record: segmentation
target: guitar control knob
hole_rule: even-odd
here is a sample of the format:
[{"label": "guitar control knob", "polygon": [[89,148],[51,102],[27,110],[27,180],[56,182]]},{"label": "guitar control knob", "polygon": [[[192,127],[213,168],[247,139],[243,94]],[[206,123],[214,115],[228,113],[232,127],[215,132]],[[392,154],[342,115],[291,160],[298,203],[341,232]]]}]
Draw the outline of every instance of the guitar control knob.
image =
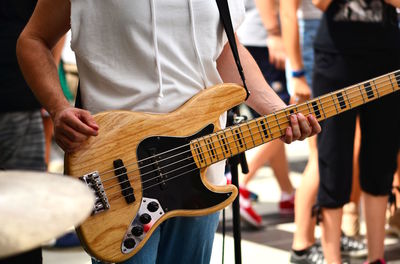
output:
[{"label": "guitar control knob", "polygon": [[124,241],[124,245],[127,249],[131,249],[135,247],[136,243],[134,239],[130,238],[129,238]]},{"label": "guitar control knob", "polygon": [[147,209],[151,212],[156,212],[159,208],[159,204],[157,202],[153,201],[151,202],[147,205]]},{"label": "guitar control knob", "polygon": [[142,226],[138,225],[137,225],[133,227],[131,231],[132,235],[136,236],[137,237],[141,236],[142,235],[144,230]]},{"label": "guitar control knob", "polygon": [[149,214],[145,213],[141,215],[139,219],[141,223],[145,225],[146,224],[150,223],[151,219],[151,216]]}]

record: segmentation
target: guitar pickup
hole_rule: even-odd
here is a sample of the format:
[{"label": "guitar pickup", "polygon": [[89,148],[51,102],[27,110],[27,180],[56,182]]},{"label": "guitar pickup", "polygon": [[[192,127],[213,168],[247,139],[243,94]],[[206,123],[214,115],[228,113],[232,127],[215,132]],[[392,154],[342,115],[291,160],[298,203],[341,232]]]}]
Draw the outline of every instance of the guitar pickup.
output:
[{"label": "guitar pickup", "polygon": [[125,199],[128,204],[133,203],[135,200],[134,191],[128,178],[127,171],[122,160],[118,159],[113,161],[113,165],[115,170],[115,176],[117,176],[121,188],[121,192]]}]

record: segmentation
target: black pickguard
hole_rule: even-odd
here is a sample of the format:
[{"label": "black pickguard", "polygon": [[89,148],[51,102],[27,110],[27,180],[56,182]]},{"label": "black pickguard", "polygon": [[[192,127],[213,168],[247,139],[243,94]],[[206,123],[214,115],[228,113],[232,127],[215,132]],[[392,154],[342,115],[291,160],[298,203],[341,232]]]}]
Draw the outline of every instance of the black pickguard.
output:
[{"label": "black pickguard", "polygon": [[189,142],[196,138],[212,133],[214,126],[210,124],[197,133],[187,137],[174,137],[156,136],[145,139],[138,145],[137,154],[142,182],[143,197],[153,198],[159,201],[165,212],[173,210],[183,209],[187,210],[202,209],[208,208],[218,204],[226,200],[232,193],[216,193],[207,189],[201,181],[200,172],[195,163],[190,150]]}]

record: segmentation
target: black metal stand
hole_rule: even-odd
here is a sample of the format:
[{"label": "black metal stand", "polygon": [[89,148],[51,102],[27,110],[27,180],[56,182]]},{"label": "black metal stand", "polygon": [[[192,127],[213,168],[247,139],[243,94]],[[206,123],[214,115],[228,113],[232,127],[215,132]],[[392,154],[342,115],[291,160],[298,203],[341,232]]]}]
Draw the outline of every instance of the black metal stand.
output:
[{"label": "black metal stand", "polygon": [[[240,217],[239,194],[234,201],[232,205],[233,217],[233,234],[234,238],[235,260],[235,264],[241,264],[241,232],[240,228],[241,226],[240,221]],[[238,167],[240,163],[240,165],[243,173],[248,173],[248,167],[245,155],[245,153],[243,152],[228,159],[228,164],[230,169],[231,175],[231,179],[232,183],[239,189],[238,171]],[[228,110],[228,115],[227,126],[235,125],[246,119],[246,117],[240,116],[238,106],[237,106],[229,111]]]}]

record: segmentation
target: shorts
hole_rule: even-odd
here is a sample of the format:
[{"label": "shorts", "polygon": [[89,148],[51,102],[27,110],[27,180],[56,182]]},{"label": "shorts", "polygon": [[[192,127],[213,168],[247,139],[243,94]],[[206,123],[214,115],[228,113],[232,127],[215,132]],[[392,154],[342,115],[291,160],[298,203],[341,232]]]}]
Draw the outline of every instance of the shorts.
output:
[{"label": "shorts", "polygon": [[[400,93],[396,92],[364,105],[321,122],[322,131],[318,136],[318,145],[320,180],[320,184],[318,192],[317,205],[321,207],[334,208],[339,208],[349,201],[352,187],[353,146],[356,116],[360,117],[361,134],[360,165],[360,184],[363,191],[372,195],[388,195],[391,191],[394,172],[396,168],[396,159],[400,138],[400,109],[398,105],[400,101]],[[368,55],[358,54],[347,55],[315,51],[315,62],[313,82],[313,92],[316,97],[381,75],[396,70],[400,67],[400,54],[388,53],[369,53]]]}]

